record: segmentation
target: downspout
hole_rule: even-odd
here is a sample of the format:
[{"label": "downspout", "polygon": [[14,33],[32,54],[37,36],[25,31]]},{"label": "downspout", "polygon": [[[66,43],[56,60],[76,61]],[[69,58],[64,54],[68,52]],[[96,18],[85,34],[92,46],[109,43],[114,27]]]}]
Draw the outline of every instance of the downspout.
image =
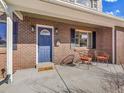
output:
[{"label": "downspout", "polygon": [[116,49],[115,44],[115,27],[113,27],[112,30],[112,63],[115,64],[116,64],[116,53],[115,55],[116,51],[115,47]]},{"label": "downspout", "polygon": [[[7,40],[7,74],[6,77],[2,81],[0,81],[0,85],[4,84],[4,83],[9,83],[9,82],[12,82],[12,71],[9,71],[10,69],[12,70],[12,66],[9,66],[11,64],[12,65],[12,62],[11,62],[12,61],[12,58],[11,59],[12,55],[10,54],[11,56],[9,57],[9,53],[12,52],[12,46],[8,46],[11,45],[12,42],[12,39],[10,39],[10,41]],[[8,36],[8,33],[9,31],[12,31],[12,28],[11,27],[12,27],[12,24],[9,24],[10,21],[8,22],[9,19],[13,16],[11,15],[12,11],[11,10],[10,11],[7,5],[4,0],[0,0],[0,3],[2,5],[2,7],[7,16],[7,39],[11,38],[12,35],[10,34],[10,36]],[[11,25],[11,26],[8,26],[8,24]],[[10,30],[8,30],[9,28]],[[8,61],[9,59],[10,61]],[[8,44],[10,44],[8,45]],[[9,48],[9,47],[11,47]],[[12,33],[12,32],[11,32]],[[10,62],[10,63],[9,62]]]}]

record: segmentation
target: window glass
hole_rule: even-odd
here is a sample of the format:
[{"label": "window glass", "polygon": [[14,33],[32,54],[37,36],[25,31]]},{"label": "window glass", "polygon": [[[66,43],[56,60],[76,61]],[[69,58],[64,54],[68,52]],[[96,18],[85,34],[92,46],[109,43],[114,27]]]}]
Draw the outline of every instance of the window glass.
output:
[{"label": "window glass", "polygon": [[92,33],[88,33],[88,48],[92,48]]},{"label": "window glass", "polygon": [[76,30],[75,39],[75,46],[78,47],[85,47],[92,48],[92,33],[90,32],[77,32]]},{"label": "window glass", "polygon": [[79,42],[80,38],[79,40],[79,34],[81,33],[77,32],[76,31],[75,38],[75,42],[76,46],[80,47],[78,46],[80,46]]},{"label": "window glass", "polygon": [[82,32],[81,34],[80,32],[80,47],[87,47],[88,37],[87,33],[86,32]]},{"label": "window glass", "polygon": [[76,1],[74,0],[60,0],[63,1],[73,3]]},{"label": "window glass", "polygon": [[87,6],[89,6],[90,8],[91,4],[91,1],[89,0],[76,0],[76,3],[81,4]]},{"label": "window glass", "polygon": [[[7,28],[6,30],[7,26],[6,28],[6,23],[4,22],[0,22],[0,47],[5,47],[6,45],[6,34]],[[17,22],[13,22],[13,49],[16,49],[17,45],[16,47],[17,43],[17,42],[18,38],[17,40],[18,28],[18,23]]]},{"label": "window glass", "polygon": [[97,5],[98,1],[97,3],[98,0],[60,0],[62,1],[71,3],[75,4],[82,5],[92,8],[97,9]]},{"label": "window glass", "polygon": [[2,22],[0,22],[0,48],[1,46],[4,47],[6,46],[6,23]]},{"label": "window glass", "polygon": [[97,9],[97,2],[98,4],[97,0],[92,0],[92,8]]}]

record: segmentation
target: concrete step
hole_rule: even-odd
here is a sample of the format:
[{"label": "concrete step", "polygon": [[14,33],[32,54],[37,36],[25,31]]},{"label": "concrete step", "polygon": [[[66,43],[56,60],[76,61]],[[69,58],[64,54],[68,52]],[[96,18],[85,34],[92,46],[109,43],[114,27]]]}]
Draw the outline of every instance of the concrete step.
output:
[{"label": "concrete step", "polygon": [[38,64],[36,68],[37,68],[38,72],[44,71],[53,70],[54,68],[54,64],[50,62],[44,62],[46,63],[42,63]]}]

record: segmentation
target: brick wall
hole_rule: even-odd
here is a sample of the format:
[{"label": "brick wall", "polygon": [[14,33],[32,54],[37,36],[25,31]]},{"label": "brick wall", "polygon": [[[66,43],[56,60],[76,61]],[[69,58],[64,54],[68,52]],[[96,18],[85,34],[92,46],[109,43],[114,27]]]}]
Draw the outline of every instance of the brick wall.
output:
[{"label": "brick wall", "polygon": [[[3,77],[1,71],[1,69],[5,69],[6,65],[6,48],[4,47],[0,47],[0,78],[2,78]],[[6,20],[6,15],[4,14],[0,16],[0,20]]]},{"label": "brick wall", "polygon": [[6,48],[0,48],[0,78],[4,77],[2,75],[2,74],[1,70],[4,69],[5,69],[6,65]]},{"label": "brick wall", "polygon": [[[53,41],[56,41],[56,39],[59,39],[61,43],[62,44],[58,47],[55,46],[54,49],[54,62],[56,63],[60,63],[63,58],[70,54],[74,53],[74,48],[71,48],[70,45],[70,28],[75,28],[85,30],[92,31],[96,31],[97,33],[97,49],[105,49],[107,51],[109,50],[111,53],[112,49],[112,36],[111,29],[98,29],[86,27],[81,26],[71,25],[63,23],[61,23],[53,21],[45,20],[43,19],[33,18],[25,16],[23,21],[19,20],[15,17],[15,20],[19,22],[18,29],[18,39],[17,48],[18,49],[14,50],[13,56],[14,60],[13,65],[14,63],[14,70],[20,69],[29,68],[35,67],[36,57],[36,32],[31,32],[31,25],[41,24],[44,25],[54,26],[54,28],[58,28],[59,33],[57,37],[56,35],[54,36],[55,40]],[[4,66],[5,62],[5,55],[4,53],[4,58],[2,54],[0,54],[0,58],[3,58],[0,60],[1,64],[0,62],[1,69]]]},{"label": "brick wall", "polygon": [[97,30],[96,35],[97,35],[96,46],[97,51],[98,50],[102,50],[106,52],[110,55],[111,55],[110,58],[110,62],[112,59],[112,28],[105,28]]}]

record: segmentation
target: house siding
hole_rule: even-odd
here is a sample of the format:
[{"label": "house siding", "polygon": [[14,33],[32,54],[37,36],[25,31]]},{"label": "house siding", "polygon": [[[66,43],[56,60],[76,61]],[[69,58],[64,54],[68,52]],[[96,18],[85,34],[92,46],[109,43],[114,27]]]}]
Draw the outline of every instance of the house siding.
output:
[{"label": "house siding", "polygon": [[124,28],[117,28],[116,31],[116,44],[115,42],[116,48],[116,63],[119,64],[124,64],[124,48],[123,50],[124,46]]},{"label": "house siding", "polygon": [[[86,27],[74,25],[72,25],[64,23],[57,22],[48,20],[36,18],[25,16],[24,15],[24,20],[22,21],[15,17],[14,20],[18,21],[18,36],[17,49],[14,50],[13,57],[13,67],[14,71],[18,69],[30,68],[34,68],[36,64],[36,32],[31,32],[31,25],[35,25],[37,24],[53,26],[54,28],[58,28],[59,33],[58,35],[54,34],[54,42],[53,42],[55,45],[56,40],[59,39],[61,43],[59,47],[54,46],[54,55],[53,62],[59,64],[63,58],[70,54],[73,54],[74,52],[74,48],[71,48],[70,41],[70,29],[73,28],[85,30],[90,31],[96,31],[97,40],[96,43],[96,50],[99,49],[104,49],[105,51],[109,51],[110,55],[112,55],[112,29],[99,29]],[[6,53],[4,49],[4,54],[0,54],[0,66],[1,68],[5,68],[6,58]],[[82,48],[78,48],[76,49],[80,49]],[[0,53],[2,53],[1,50]],[[76,55],[78,55],[77,53]],[[2,50],[3,52],[3,49]]]}]

